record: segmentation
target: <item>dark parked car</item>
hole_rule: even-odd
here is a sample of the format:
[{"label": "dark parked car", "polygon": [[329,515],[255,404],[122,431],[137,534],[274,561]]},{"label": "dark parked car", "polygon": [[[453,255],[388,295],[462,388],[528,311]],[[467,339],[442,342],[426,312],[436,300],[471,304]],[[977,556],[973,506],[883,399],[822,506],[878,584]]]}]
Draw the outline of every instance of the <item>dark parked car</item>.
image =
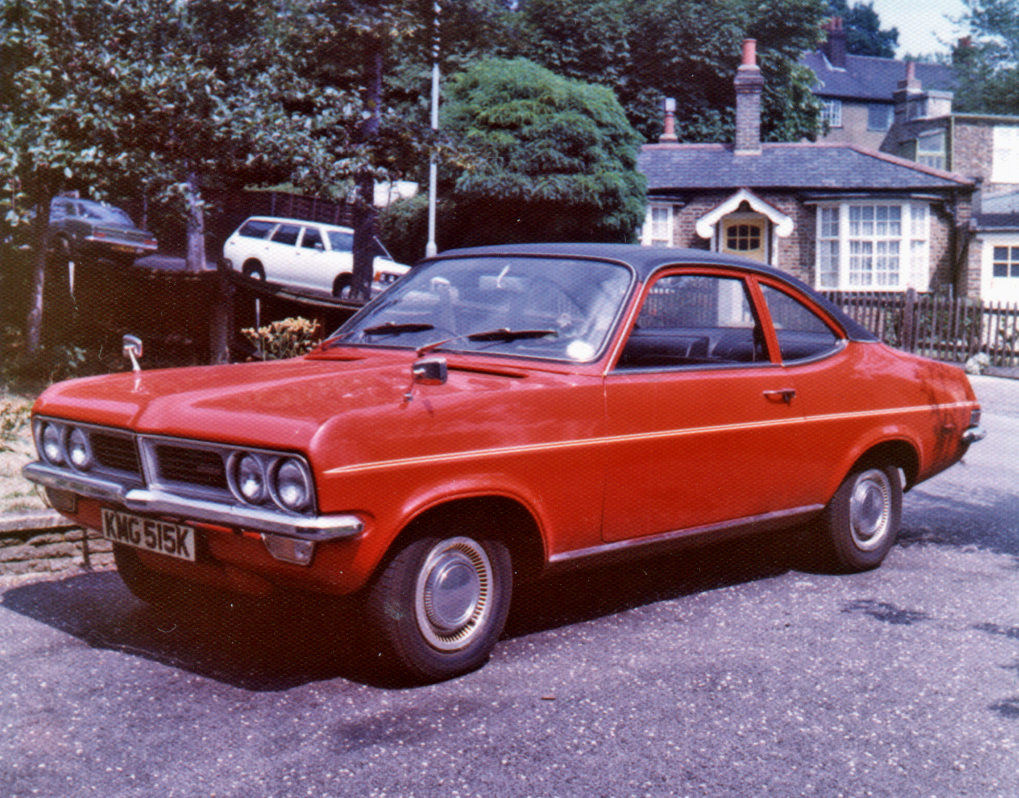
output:
[{"label": "dark parked car", "polygon": [[68,197],[57,197],[51,202],[50,219],[51,247],[74,261],[97,257],[113,260],[130,265],[136,257],[157,251],[157,240],[152,233],[137,228],[125,212],[111,205],[94,201]]}]

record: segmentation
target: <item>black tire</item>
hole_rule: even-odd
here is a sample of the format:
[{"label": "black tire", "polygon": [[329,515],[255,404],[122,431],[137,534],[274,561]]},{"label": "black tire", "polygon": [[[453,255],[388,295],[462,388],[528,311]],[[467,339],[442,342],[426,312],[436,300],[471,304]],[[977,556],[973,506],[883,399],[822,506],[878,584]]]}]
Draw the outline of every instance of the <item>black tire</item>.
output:
[{"label": "black tire", "polygon": [[188,592],[188,586],[165,574],[150,569],[141,562],[136,550],[128,546],[114,543],[113,548],[114,560],[121,579],[132,594],[143,602],[157,606],[163,606],[174,603],[186,597]]},{"label": "black tire", "polygon": [[257,261],[252,260],[247,262],[243,265],[242,271],[242,275],[252,278],[263,281],[265,280],[265,274],[263,266]]},{"label": "black tire", "polygon": [[349,291],[352,281],[352,275],[348,273],[341,273],[334,280],[332,291],[332,296],[339,298],[343,298],[349,295]]},{"label": "black tire", "polygon": [[894,544],[899,531],[903,493],[899,470],[895,467],[874,465],[854,470],[838,489],[825,510],[824,521],[829,540],[830,553],[837,568],[846,572],[857,572],[871,569],[880,565]]},{"label": "black tire", "polygon": [[367,610],[382,649],[403,670],[420,681],[439,681],[472,671],[485,663],[501,635],[509,611],[512,589],[512,566],[509,551],[502,542],[487,540],[479,542],[465,535],[442,539],[433,537],[414,541],[397,553],[372,585],[367,596]]}]

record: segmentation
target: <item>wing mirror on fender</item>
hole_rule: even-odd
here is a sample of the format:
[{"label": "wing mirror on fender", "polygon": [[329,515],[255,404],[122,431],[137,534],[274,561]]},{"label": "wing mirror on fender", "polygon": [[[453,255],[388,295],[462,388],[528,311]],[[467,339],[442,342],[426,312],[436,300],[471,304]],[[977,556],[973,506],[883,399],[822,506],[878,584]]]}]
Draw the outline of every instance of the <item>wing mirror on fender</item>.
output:
[{"label": "wing mirror on fender", "polygon": [[124,356],[130,359],[133,371],[140,371],[140,367],[138,361],[142,356],[143,352],[143,345],[141,339],[133,335],[127,334],[123,336],[122,343]]},{"label": "wing mirror on fender", "polygon": [[442,385],[446,383],[448,376],[448,369],[446,360],[441,357],[428,357],[417,360],[412,366],[412,383],[405,396],[406,401],[412,401],[414,385],[418,384],[425,385]]}]

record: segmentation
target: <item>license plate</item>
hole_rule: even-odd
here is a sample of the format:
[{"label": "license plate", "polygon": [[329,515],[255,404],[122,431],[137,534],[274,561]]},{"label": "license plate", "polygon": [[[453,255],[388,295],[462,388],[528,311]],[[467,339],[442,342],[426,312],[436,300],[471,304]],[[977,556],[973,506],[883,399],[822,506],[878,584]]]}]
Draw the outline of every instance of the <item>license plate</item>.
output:
[{"label": "license plate", "polygon": [[112,245],[111,249],[117,252],[127,253],[132,254],[136,254],[136,248],[131,246],[123,245]]},{"label": "license plate", "polygon": [[191,527],[134,515],[106,508],[102,508],[102,536],[111,541],[189,561],[195,561],[195,530]]}]

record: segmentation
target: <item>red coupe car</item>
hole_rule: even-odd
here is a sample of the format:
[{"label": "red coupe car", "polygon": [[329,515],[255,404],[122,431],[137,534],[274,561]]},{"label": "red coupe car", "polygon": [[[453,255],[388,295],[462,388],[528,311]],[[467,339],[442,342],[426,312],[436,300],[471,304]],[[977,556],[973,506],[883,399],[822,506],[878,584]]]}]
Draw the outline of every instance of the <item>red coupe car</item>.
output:
[{"label": "red coupe car", "polygon": [[480,666],[494,647],[506,621],[514,581],[584,565],[810,521],[834,566],[850,572],[879,566],[896,539],[904,491],[950,466],[982,435],[979,405],[962,369],[894,351],[799,281],[759,263],[698,251],[616,245],[526,245],[451,251],[423,262],[305,357],[284,361],[145,371],[68,381],[47,389],[33,408],[39,460],[24,468],[63,514],[113,541],[117,566],[128,588],[145,601],[166,603],[193,582],[256,595],[292,590],[358,595],[372,629],[395,661],[422,680],[447,678]]}]

